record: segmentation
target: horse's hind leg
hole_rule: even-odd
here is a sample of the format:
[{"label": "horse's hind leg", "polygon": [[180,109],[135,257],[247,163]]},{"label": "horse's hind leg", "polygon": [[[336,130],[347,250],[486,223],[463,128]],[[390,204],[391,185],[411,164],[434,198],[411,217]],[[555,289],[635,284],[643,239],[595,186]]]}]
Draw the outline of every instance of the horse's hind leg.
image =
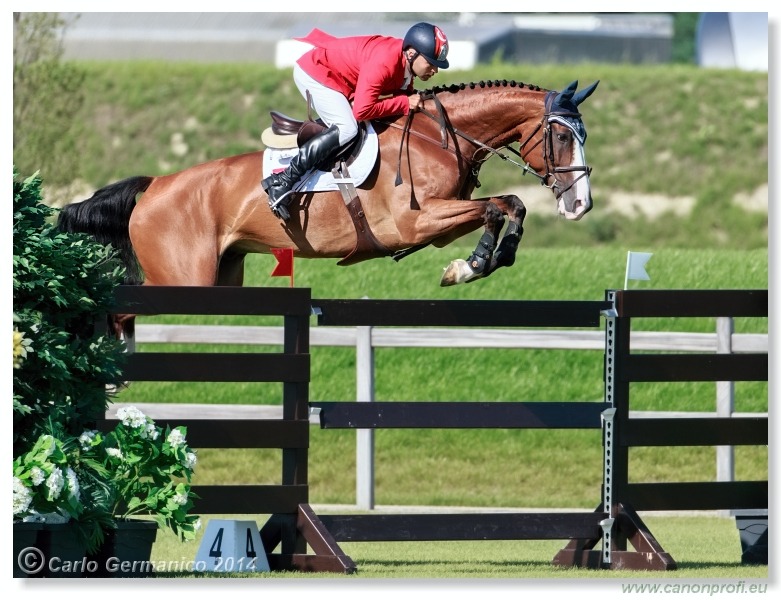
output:
[{"label": "horse's hind leg", "polygon": [[229,250],[225,252],[220,259],[216,284],[218,286],[242,286],[244,281],[244,269],[246,254]]},{"label": "horse's hind leg", "polygon": [[445,270],[439,284],[444,287],[469,282],[488,275],[493,269],[494,259],[493,254],[496,247],[496,241],[504,224],[503,211],[495,204],[487,201],[484,216],[485,230],[472,254],[465,260],[459,259],[452,261]]}]

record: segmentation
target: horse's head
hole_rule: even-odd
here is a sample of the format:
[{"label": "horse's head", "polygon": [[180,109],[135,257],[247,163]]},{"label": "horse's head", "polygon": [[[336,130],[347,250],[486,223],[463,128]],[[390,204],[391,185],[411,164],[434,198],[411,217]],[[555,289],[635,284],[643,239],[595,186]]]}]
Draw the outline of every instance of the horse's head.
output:
[{"label": "horse's head", "polygon": [[541,182],[552,190],[558,201],[558,213],[570,220],[580,220],[592,207],[589,176],[592,169],[586,164],[584,146],[586,139],[586,130],[577,106],[591,95],[598,85],[599,81],[580,91],[576,91],[578,82],[574,81],[562,92],[547,92],[545,99],[545,114],[542,125],[541,155],[545,167],[537,172],[542,176]]},{"label": "horse's head", "polygon": [[[574,81],[561,92],[547,90],[531,85],[505,80],[468,85],[478,93],[491,95],[476,102],[474,96],[465,97],[460,112],[451,106],[448,116],[454,134],[466,140],[476,148],[472,160],[479,166],[490,154],[499,154],[503,159],[515,162],[498,150],[506,149],[521,157],[525,164],[515,164],[537,177],[543,185],[551,189],[557,199],[558,213],[570,220],[579,220],[591,209],[592,205],[589,177],[591,170],[586,163],[584,148],[586,132],[578,106],[594,92],[599,81],[577,92],[578,81]],[[450,100],[455,100],[459,89],[463,86],[451,86]],[[439,118],[441,130],[445,130],[445,123]],[[514,143],[519,143],[519,149],[512,148]],[[433,92],[431,98],[439,100]]]}]

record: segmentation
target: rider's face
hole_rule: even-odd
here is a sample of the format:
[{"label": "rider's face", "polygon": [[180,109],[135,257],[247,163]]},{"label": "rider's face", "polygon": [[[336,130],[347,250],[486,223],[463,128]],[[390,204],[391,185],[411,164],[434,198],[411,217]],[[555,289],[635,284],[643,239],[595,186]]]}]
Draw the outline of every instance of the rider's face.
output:
[{"label": "rider's face", "polygon": [[422,81],[426,81],[434,75],[438,73],[438,68],[430,63],[428,61],[424,56],[418,55],[412,63],[411,65],[411,69],[414,75]]}]

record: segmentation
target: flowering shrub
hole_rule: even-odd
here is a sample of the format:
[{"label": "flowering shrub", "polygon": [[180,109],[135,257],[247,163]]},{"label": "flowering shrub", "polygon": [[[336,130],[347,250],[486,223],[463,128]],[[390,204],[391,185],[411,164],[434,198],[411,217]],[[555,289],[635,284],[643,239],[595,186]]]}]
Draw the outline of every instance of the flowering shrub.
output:
[{"label": "flowering shrub", "polygon": [[121,410],[118,427],[105,435],[93,430],[96,421],[103,419],[112,396],[108,390],[123,382],[124,343],[95,325],[105,319],[113,305],[115,288],[121,283],[124,271],[113,250],[81,234],[62,233],[51,223],[56,211],[41,202],[41,178],[36,174],[22,180],[14,166],[13,293],[14,297],[13,366],[13,521],[75,522],[78,534],[91,554],[118,520],[137,514],[150,514],[161,527],[169,527],[181,540],[193,539],[200,524],[198,516],[188,514],[194,503],[189,482],[196,462],[195,453],[187,446],[184,427],[163,430],[135,408]]},{"label": "flowering shrub", "polygon": [[148,513],[155,519],[160,527],[168,527],[182,540],[191,540],[200,526],[200,517],[188,513],[194,505],[190,482],[197,460],[195,452],[190,449],[186,441],[186,428],[180,427],[162,429],[136,407],[125,407],[116,411],[119,422],[114,430],[106,434],[102,446],[102,462],[109,474],[109,480],[114,492],[112,513],[119,518],[126,518],[132,515]]},{"label": "flowering shrub", "polygon": [[51,222],[57,211],[41,202],[42,179],[37,175],[21,179],[14,166],[13,191],[13,292],[14,336],[13,403],[14,407],[13,456],[29,451],[41,434],[51,433],[49,424],[53,423],[71,436],[77,436],[94,421],[103,418],[110,399],[107,387],[121,384],[124,359],[124,343],[94,326],[112,309],[115,288],[121,283],[124,271],[111,248],[101,245],[85,235],[59,232]]},{"label": "flowering shrub", "polygon": [[[32,340],[26,337],[24,333],[20,331],[15,327],[13,333],[13,369],[20,369],[29,351],[33,353]],[[30,413],[32,409],[21,402],[21,397],[13,394],[13,410],[15,419]],[[13,318],[14,322],[19,322],[19,317],[14,313]]]},{"label": "flowering shrub", "polygon": [[17,520],[53,523],[61,523],[73,520],[79,524],[78,532],[88,551],[93,551],[104,540],[103,527],[109,526],[113,521],[108,504],[108,488],[104,483],[105,469],[86,454],[73,437],[42,434],[30,450],[14,459],[13,464],[13,519]]},{"label": "flowering shrub", "polygon": [[63,442],[48,434],[43,434],[30,451],[15,459],[13,463],[13,514],[16,519],[36,514],[56,513],[65,517],[78,517],[83,509],[77,476],[63,447]]}]

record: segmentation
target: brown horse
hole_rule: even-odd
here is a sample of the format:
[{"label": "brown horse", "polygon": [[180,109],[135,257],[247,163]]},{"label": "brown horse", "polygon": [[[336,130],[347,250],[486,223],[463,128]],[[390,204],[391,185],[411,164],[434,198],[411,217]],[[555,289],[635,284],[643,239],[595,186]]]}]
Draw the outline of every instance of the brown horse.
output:
[{"label": "brown horse", "polygon": [[[57,223],[62,231],[87,233],[119,250],[127,268],[126,283],[152,285],[242,285],[245,254],[266,253],[278,248],[292,248],[295,256],[310,258],[341,258],[340,265],[382,256],[401,257],[430,243],[439,248],[483,226],[485,231],[470,258],[452,261],[442,276],[441,285],[451,285],[485,277],[498,268],[513,265],[527,208],[516,195],[471,199],[482,163],[495,154],[533,175],[554,193],[561,216],[579,221],[592,207],[589,177],[583,146],[587,135],[577,106],[592,94],[598,82],[578,92],[576,80],[560,93],[513,81],[488,81],[440,87],[422,92],[422,109],[407,116],[373,122],[379,145],[379,157],[367,179],[356,188],[359,204],[348,209],[344,196],[337,191],[301,193],[291,206],[291,220],[285,224],[272,214],[261,186],[263,151],[213,160],[169,175],[132,177],[99,189],[90,199],[64,207]],[[117,318],[120,331],[123,319],[133,321],[130,315]],[[510,222],[500,240],[506,216]],[[501,151],[512,151],[519,162]]]}]

